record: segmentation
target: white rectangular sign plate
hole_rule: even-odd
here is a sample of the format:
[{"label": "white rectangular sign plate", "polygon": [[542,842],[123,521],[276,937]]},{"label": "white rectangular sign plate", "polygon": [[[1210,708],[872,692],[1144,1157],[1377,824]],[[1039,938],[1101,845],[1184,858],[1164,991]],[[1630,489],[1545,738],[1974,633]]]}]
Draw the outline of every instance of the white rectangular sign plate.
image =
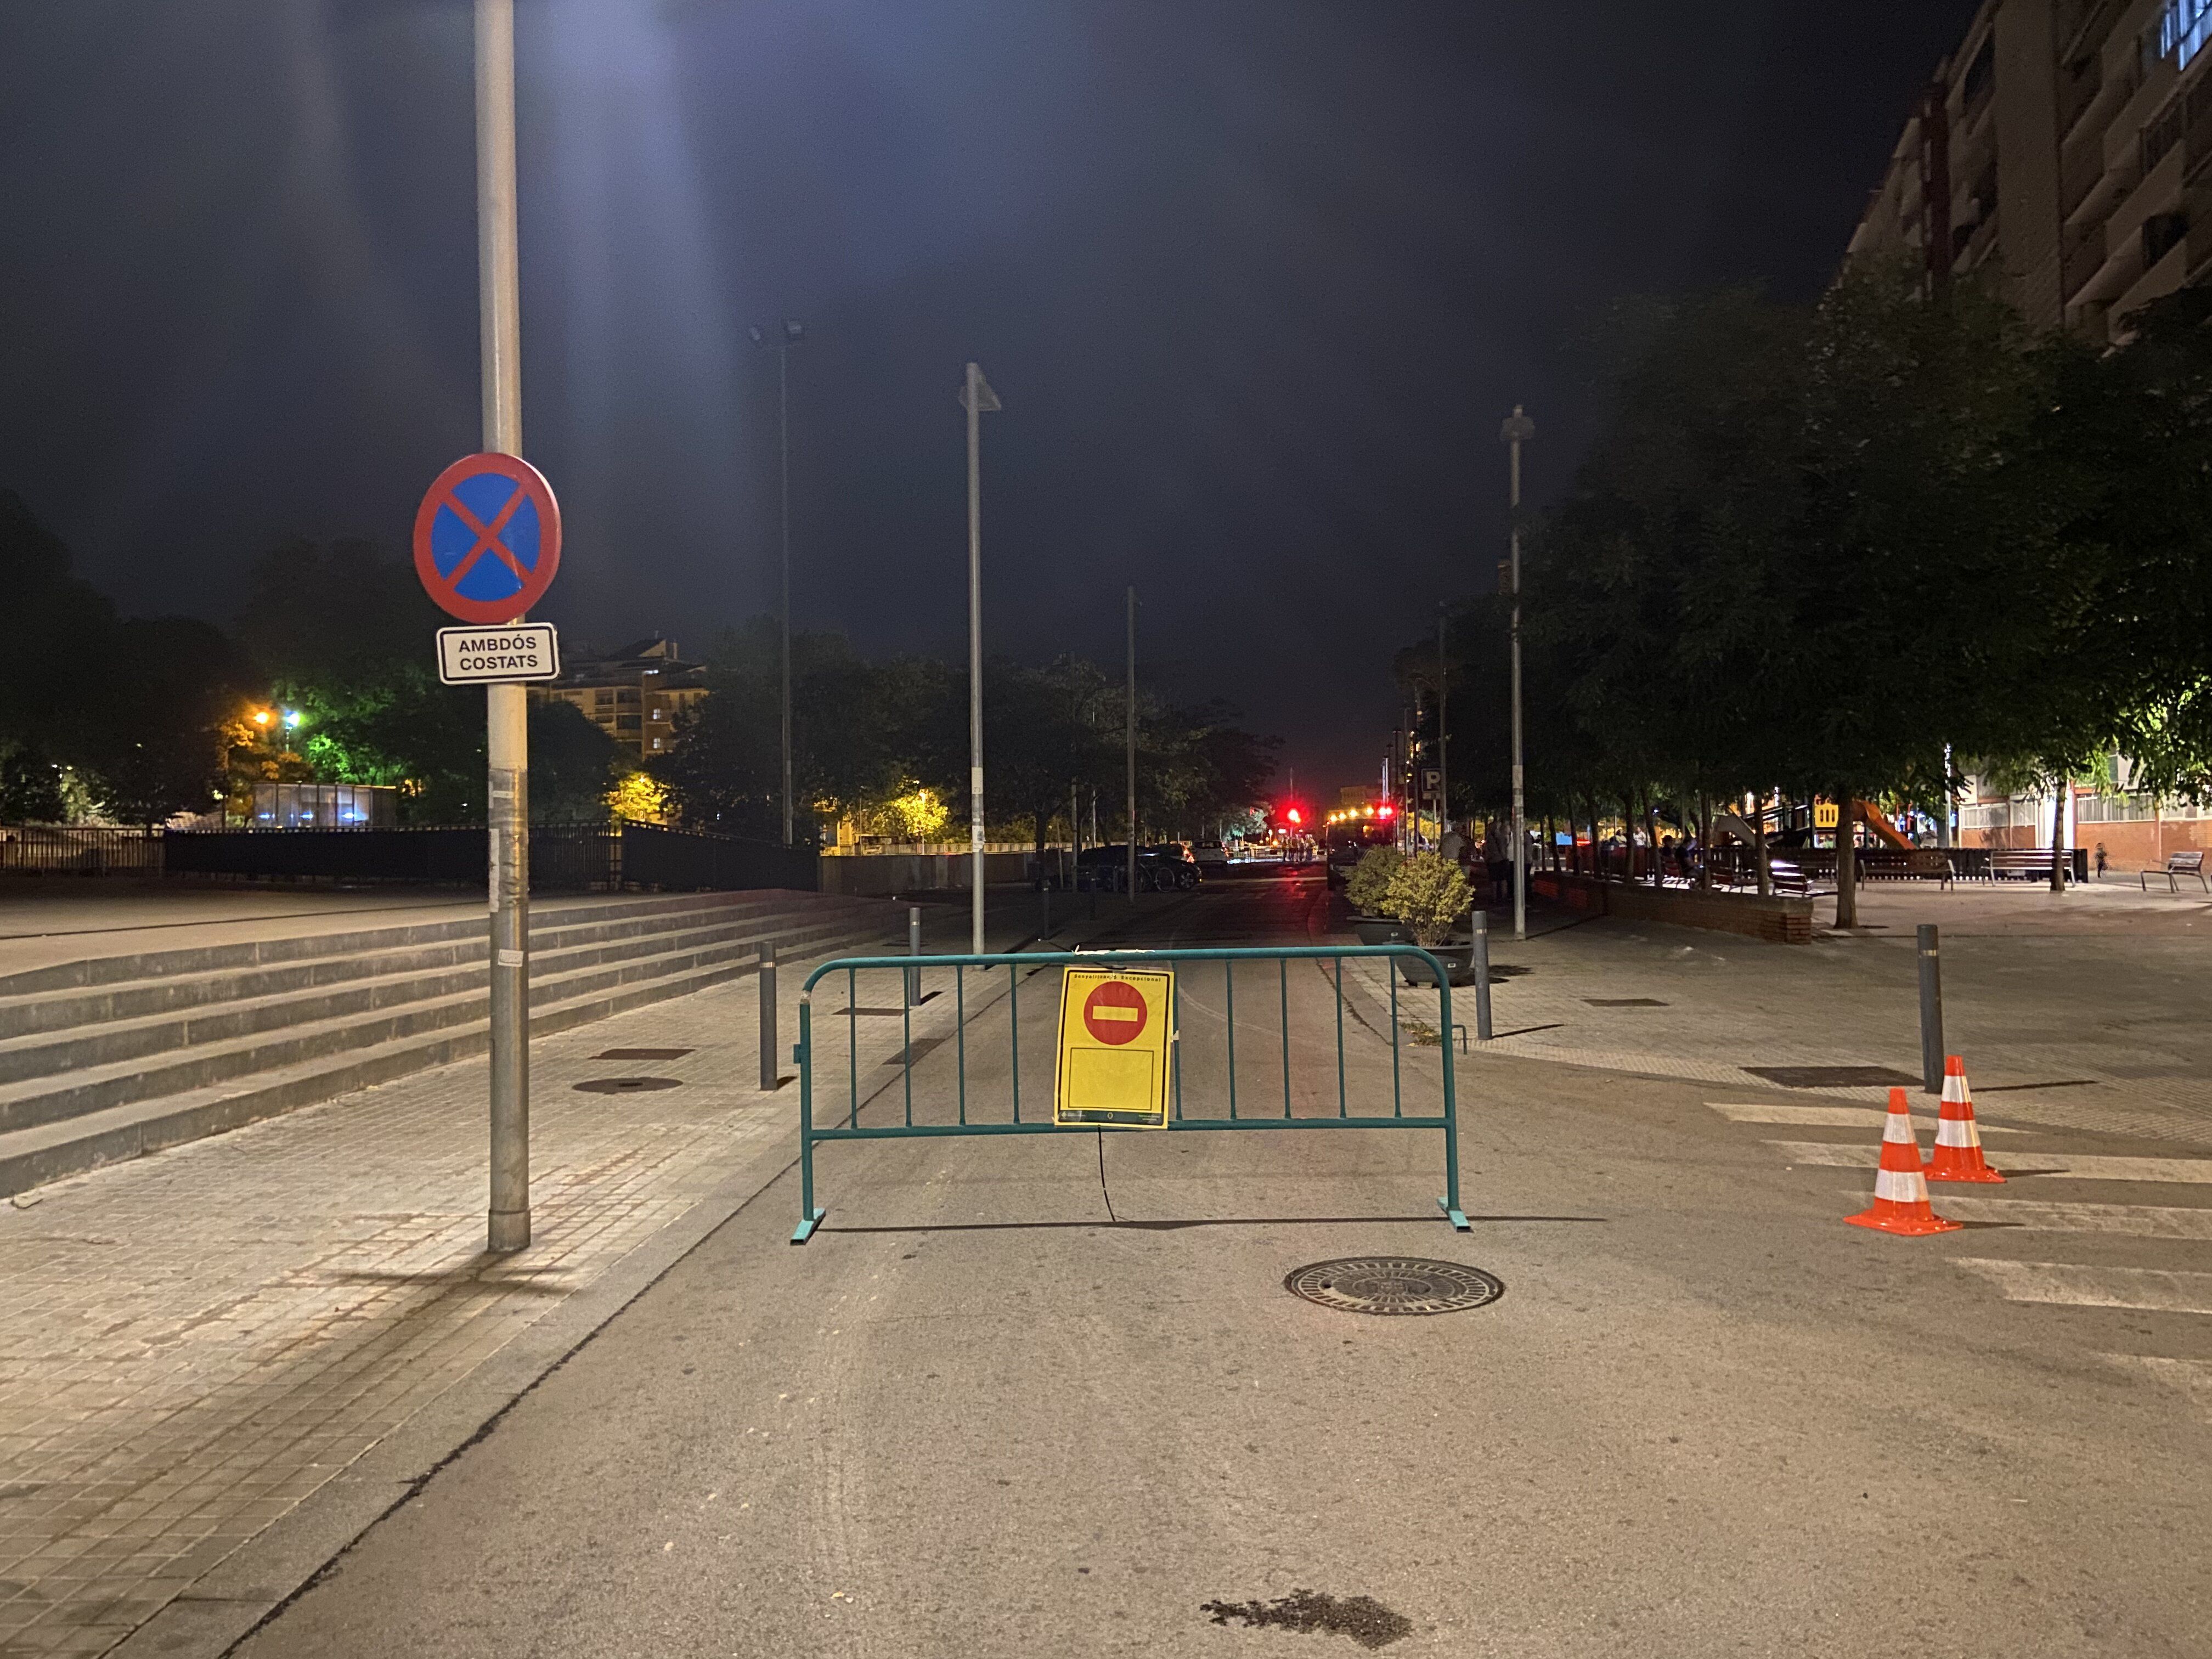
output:
[{"label": "white rectangular sign plate", "polygon": [[437,631],[440,678],[447,684],[504,683],[554,679],[560,674],[556,632],[550,623],[514,623],[492,626],[445,628]]}]

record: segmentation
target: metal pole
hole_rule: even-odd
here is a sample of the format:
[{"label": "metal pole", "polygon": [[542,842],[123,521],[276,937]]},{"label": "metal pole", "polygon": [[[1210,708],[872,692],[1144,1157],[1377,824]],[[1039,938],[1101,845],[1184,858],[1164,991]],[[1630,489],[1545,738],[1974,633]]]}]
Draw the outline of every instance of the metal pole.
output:
[{"label": "metal pole", "polygon": [[980,433],[981,372],[973,362],[967,364],[963,400],[966,410],[969,532],[971,804],[972,954],[981,955],[985,951],[985,835],[982,746],[982,660],[981,614]]},{"label": "metal pole", "polygon": [[1917,928],[1919,1000],[1924,1091],[1931,1095],[1941,1095],[1945,1072],[1945,1052],[1941,988],[1938,928],[1936,924],[1920,924]]},{"label": "metal pole", "polygon": [[[921,956],[922,930],[921,906],[909,906],[908,921],[908,956],[918,958]],[[917,967],[909,967],[904,972],[906,999],[908,1006],[918,1006],[921,1000],[921,969]]]},{"label": "metal pole", "polygon": [[1479,1039],[1487,1041],[1492,1034],[1490,973],[1488,921],[1486,907],[1478,904],[1473,914],[1473,947],[1476,1000],[1476,1033]]},{"label": "metal pole", "polygon": [[[489,1175],[488,1249],[495,1254],[520,1250],[530,1243],[528,1034],[528,851],[526,690],[520,684],[487,687],[489,944]],[[513,0],[477,0],[475,14],[477,146],[483,442],[487,451],[521,456]]]},{"label": "metal pole", "polygon": [[781,509],[781,567],[780,602],[781,781],[783,845],[789,848],[794,842],[791,625],[790,489],[790,456],[788,427],[788,325],[782,325],[779,347],[780,452]]},{"label": "metal pole", "polygon": [[1439,679],[1438,696],[1438,759],[1439,763],[1438,842],[1440,852],[1443,837],[1449,831],[1448,710],[1447,612],[1440,606],[1438,622]]},{"label": "metal pole", "polygon": [[1138,861],[1137,848],[1138,814],[1136,754],[1136,591],[1133,585],[1127,589],[1127,659],[1126,761],[1128,823],[1129,830],[1127,874],[1129,901],[1133,908],[1136,900]]},{"label": "metal pole", "polygon": [[775,945],[764,941],[758,945],[759,1079],[761,1091],[772,1093],[780,1085],[780,1044]]},{"label": "metal pole", "polygon": [[1516,941],[1526,939],[1526,850],[1523,744],[1520,523],[1522,443],[1534,436],[1534,426],[1517,404],[1513,415],[1504,425],[1501,434],[1509,446],[1511,620],[1510,625],[1512,849],[1514,935]]}]

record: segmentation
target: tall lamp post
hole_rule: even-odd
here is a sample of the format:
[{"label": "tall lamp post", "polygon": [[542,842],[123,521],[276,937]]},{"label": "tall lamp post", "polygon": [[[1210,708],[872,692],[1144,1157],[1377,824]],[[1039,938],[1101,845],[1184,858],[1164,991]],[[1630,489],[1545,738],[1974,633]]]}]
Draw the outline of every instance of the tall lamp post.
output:
[{"label": "tall lamp post", "polygon": [[[486,687],[489,787],[490,950],[489,963],[489,1064],[488,1250],[501,1254],[525,1249],[531,1238],[529,1148],[527,696],[522,684],[495,684]],[[513,0],[475,0],[474,27],[482,430],[485,450],[520,457],[522,452],[520,392],[519,280]]]},{"label": "tall lamp post", "polygon": [[985,832],[982,744],[982,658],[981,610],[980,415],[1000,410],[1003,407],[976,363],[968,362],[960,398],[966,416],[969,563],[971,776],[972,953],[981,956],[985,949]]},{"label": "tall lamp post", "polygon": [[1137,847],[1138,814],[1136,756],[1137,710],[1136,706],[1136,591],[1133,585],[1127,589],[1127,684],[1125,715],[1127,790],[1128,824],[1127,878],[1129,902],[1133,909],[1137,893],[1138,853]]},{"label": "tall lamp post", "polygon": [[1526,939],[1526,837],[1523,752],[1520,525],[1522,445],[1534,437],[1535,426],[1517,404],[1512,416],[1503,423],[1500,436],[1509,447],[1509,485],[1511,616],[1510,625],[1510,717],[1513,901],[1514,936],[1516,941]]},{"label": "tall lamp post", "polygon": [[1449,833],[1448,750],[1448,702],[1447,610],[1440,605],[1438,618],[1438,850],[1442,851],[1443,838]]},{"label": "tall lamp post", "polygon": [[[772,343],[779,361],[779,420],[781,489],[781,575],[780,600],[781,805],[783,845],[789,848],[794,843],[791,629],[791,529],[788,398],[788,349],[804,338],[804,325],[797,320],[786,319]],[[770,349],[772,341],[767,330],[755,325],[747,331],[756,348]]]}]

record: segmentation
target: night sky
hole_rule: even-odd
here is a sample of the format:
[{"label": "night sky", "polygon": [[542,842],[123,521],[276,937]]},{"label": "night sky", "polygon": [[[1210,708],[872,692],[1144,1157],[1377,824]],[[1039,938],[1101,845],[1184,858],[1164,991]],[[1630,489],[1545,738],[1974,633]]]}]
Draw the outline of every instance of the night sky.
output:
[{"label": "night sky", "polygon": [[[1588,0],[1539,5],[1462,0],[520,0],[526,447],[562,496],[568,539],[547,616],[574,642],[665,633],[688,646],[775,601],[775,366],[744,331],[788,314],[808,326],[793,357],[796,625],[844,629],[866,650],[965,650],[962,363],[979,360],[1006,406],[984,421],[987,647],[1036,660],[1071,649],[1118,662],[1123,585],[1140,588],[1142,672],[1183,696],[1227,696],[1285,744],[1306,794],[1371,775],[1394,715],[1388,661],[1446,597],[1488,587],[1504,537],[1500,419],[1520,400],[1540,425],[1528,482],[1536,501],[1564,487],[1597,411],[1577,334],[1610,299],[1749,280],[1803,296],[1828,280],[1917,91],[1972,17],[1973,0]],[[0,17],[0,470],[127,611],[231,617],[250,560],[288,537],[368,536],[399,551],[422,487],[478,438],[470,10],[464,0],[10,0]]]}]

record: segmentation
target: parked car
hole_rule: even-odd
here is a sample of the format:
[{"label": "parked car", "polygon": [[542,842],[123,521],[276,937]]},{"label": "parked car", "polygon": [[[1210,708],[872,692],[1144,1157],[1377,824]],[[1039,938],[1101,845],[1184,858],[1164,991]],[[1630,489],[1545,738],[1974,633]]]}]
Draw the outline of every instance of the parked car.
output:
[{"label": "parked car", "polygon": [[[1198,885],[1201,878],[1200,866],[1181,844],[1170,843],[1138,848],[1138,879],[1139,891],[1187,890]],[[1077,885],[1079,890],[1126,891],[1128,857],[1127,843],[1087,848],[1078,857]]]},{"label": "parked car", "polygon": [[1203,875],[1211,875],[1226,871],[1230,862],[1230,854],[1221,842],[1209,841],[1198,842],[1192,851],[1193,858]]}]

